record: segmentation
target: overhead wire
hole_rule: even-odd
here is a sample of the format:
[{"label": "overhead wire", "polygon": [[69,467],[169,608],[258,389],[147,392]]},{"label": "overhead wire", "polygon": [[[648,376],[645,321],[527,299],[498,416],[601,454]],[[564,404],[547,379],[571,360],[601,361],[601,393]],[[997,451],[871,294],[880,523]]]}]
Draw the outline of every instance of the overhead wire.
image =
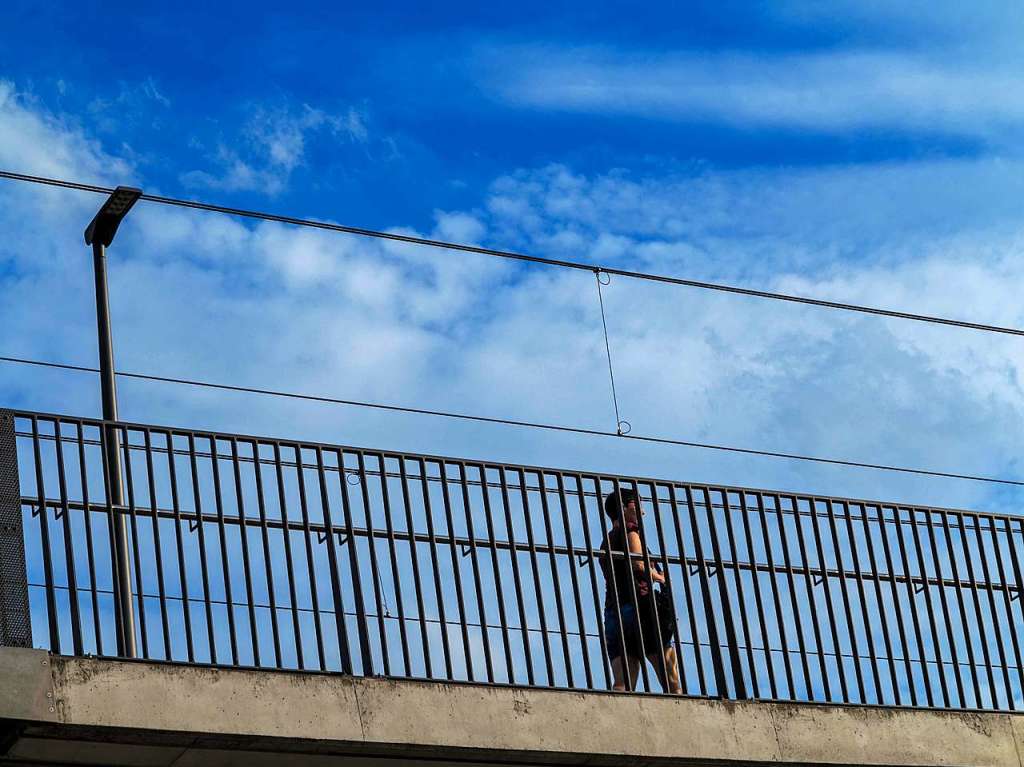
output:
[{"label": "overhead wire", "polygon": [[[756,456],[925,476],[1024,487],[1024,481],[995,477],[816,456],[708,443],[672,438],[617,432],[573,426],[478,415],[300,393],[125,371],[116,371],[118,377],[294,399],[333,404],[510,426],[531,428],[591,436],[610,437],[646,443],[678,446]],[[0,361],[82,372],[99,373],[99,368],[0,355]]]},{"label": "overhead wire", "polygon": [[[203,202],[143,193],[140,200],[161,204],[297,226],[318,229],[439,249],[489,256],[569,269],[603,273],[641,280],[788,302],[899,319],[1023,337],[1024,329],[995,325],[829,300],[805,296],[618,268],[576,261],[550,258],[509,251],[415,236],[391,231],[384,231],[212,204]],[[0,178],[109,195],[114,188],[0,170]]]}]

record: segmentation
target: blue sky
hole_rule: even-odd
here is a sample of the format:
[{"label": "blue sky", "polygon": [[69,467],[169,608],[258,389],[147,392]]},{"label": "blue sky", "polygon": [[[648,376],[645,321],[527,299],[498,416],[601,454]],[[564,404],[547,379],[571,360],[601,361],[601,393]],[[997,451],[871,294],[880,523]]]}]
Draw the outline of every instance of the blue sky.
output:
[{"label": "blue sky", "polygon": [[[0,16],[0,164],[6,169],[105,184],[133,183],[153,192],[603,263],[1023,327],[1020,305],[1023,94],[1016,46],[1024,22],[1015,4],[893,3],[692,3],[642,10],[623,4],[552,4],[261,8],[248,4],[12,4]],[[592,277],[560,273],[140,205],[112,250],[111,289],[120,367],[130,370],[607,428],[610,408]],[[641,433],[1019,478],[1016,438],[1024,411],[1020,341],[615,280],[606,293],[623,416]],[[974,506],[1009,507],[1016,498],[978,486],[437,422],[123,382],[122,411],[126,418],[655,475]],[[96,199],[3,183],[0,222],[10,235],[0,250],[4,353],[85,364],[95,361],[88,261],[79,239]],[[0,397],[18,407],[98,413],[95,381],[9,366],[0,369]]]},{"label": "blue sky", "polygon": [[[349,216],[374,226],[429,224],[433,208],[473,207],[490,180],[514,168],[564,163],[583,173],[619,168],[646,174],[653,171],[859,163],[984,155],[988,131],[954,130],[941,121],[905,127],[914,117],[865,113],[862,125],[840,113],[842,98],[856,88],[847,78],[878,76],[879,67],[904,68],[923,79],[930,58],[991,40],[963,39],[965,20],[983,28],[984,14],[932,8],[920,17],[859,4],[839,5],[836,14],[822,14],[793,3],[691,2],[672,11],[613,4],[581,11],[575,4],[527,3],[505,8],[395,4],[386,8],[300,4],[282,8],[235,4],[185,3],[162,7],[115,3],[9,4],[7,29],[19,31],[0,42],[7,76],[51,107],[80,117],[109,151],[130,150],[148,184],[172,192],[197,192],[202,184],[181,181],[189,171],[210,173],[227,164],[222,148],[254,167],[260,162],[259,123],[303,125],[303,153],[276,194],[275,206],[321,216]],[[815,116],[807,103],[776,119],[735,109],[730,89],[753,90],[778,75],[778,88],[809,99],[836,99]],[[715,105],[691,103],[678,91],[653,109],[640,92],[688,71]],[[624,88],[631,96],[579,92],[581,82]],[[220,189],[255,205],[261,196],[249,189]],[[347,122],[340,127],[310,116],[310,109]],[[892,94],[874,104],[881,113],[892,107]],[[279,158],[277,171],[287,173],[288,160]],[[785,111],[781,100],[767,109]]]}]

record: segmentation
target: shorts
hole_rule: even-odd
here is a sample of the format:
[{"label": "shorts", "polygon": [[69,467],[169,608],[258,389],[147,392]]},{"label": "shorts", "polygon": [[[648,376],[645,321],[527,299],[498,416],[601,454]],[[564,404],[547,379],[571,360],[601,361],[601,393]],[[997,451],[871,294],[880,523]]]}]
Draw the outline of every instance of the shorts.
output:
[{"label": "shorts", "polygon": [[[653,627],[644,626],[642,648],[641,639],[640,624],[635,606],[631,604],[624,604],[618,612],[612,607],[606,607],[604,616],[605,640],[609,659],[613,660],[622,656],[622,642],[624,636],[628,657],[639,658],[655,649],[659,638]],[[671,637],[661,637],[662,650],[671,646]]]}]

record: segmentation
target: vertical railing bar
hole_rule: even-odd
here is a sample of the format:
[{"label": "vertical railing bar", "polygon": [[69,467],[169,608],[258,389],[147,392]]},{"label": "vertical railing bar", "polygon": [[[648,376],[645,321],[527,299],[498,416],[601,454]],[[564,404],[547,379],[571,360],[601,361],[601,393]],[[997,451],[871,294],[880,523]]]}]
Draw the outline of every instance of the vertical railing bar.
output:
[{"label": "vertical railing bar", "polygon": [[[790,554],[789,545],[782,508],[782,496],[778,494],[765,494],[772,499],[778,525],[779,535],[783,553],[783,558],[789,568],[787,572],[787,580],[794,625],[796,632],[800,658],[806,693],[808,700],[813,700],[812,684],[804,634],[796,592],[794,576],[791,568],[793,561]],[[790,690],[795,699],[795,689]]]},{"label": "vertical railing bar", "polygon": [[[910,522],[918,565],[922,580],[921,588],[924,598],[937,670],[939,676],[940,688],[944,708],[950,708],[950,702],[944,664],[941,656],[939,636],[935,618],[935,613],[926,570],[923,550],[920,538],[920,529],[917,523],[917,509],[913,507],[908,507]],[[925,653],[922,647],[922,661],[925,677],[929,685],[929,696],[931,687]],[[908,571],[907,578],[909,583],[911,579]],[[911,593],[917,596],[912,586]],[[941,574],[936,573],[937,580]]]},{"label": "vertical railing bar", "polygon": [[62,441],[62,423],[60,419],[54,419],[55,438],[55,454],[58,471],[58,483],[64,535],[65,566],[67,571],[69,606],[72,629],[72,643],[75,655],[82,655],[82,631],[79,601],[80,595],[78,587],[69,504]]},{"label": "vertical railing bar", "polygon": [[[380,454],[378,458],[380,469],[379,477],[381,488],[381,494],[384,510],[385,523],[388,539],[389,556],[395,591],[399,633],[402,651],[403,666],[406,676],[413,676],[408,640],[405,611],[397,553],[397,547],[392,516],[386,464],[387,454]],[[396,460],[401,461],[401,455]]]},{"label": "vertical railing bar", "polygon": [[233,664],[238,664],[239,660],[233,603],[226,531],[221,484],[220,480],[219,457],[217,449],[217,437],[212,435],[209,439],[210,444],[212,480],[214,488],[215,504],[217,515],[218,531],[221,553],[221,560],[226,599],[227,603],[226,608],[229,630],[229,637]]},{"label": "vertical railing bar", "polygon": [[254,593],[252,581],[251,564],[248,541],[248,528],[242,487],[237,438],[230,438],[232,468],[236,494],[236,511],[239,521],[239,532],[242,556],[243,572],[247,599],[251,636],[251,647],[255,666],[261,665],[261,655],[259,641],[259,634],[256,617]]},{"label": "vertical railing bar", "polygon": [[432,506],[429,495],[426,462],[423,458],[415,458],[421,475],[419,476],[424,505],[424,513],[428,531],[434,587],[440,622],[440,629],[443,653],[445,662],[446,679],[450,680],[454,679],[445,603],[440,574],[437,549],[438,544],[434,526]]},{"label": "vertical railing bar", "polygon": [[142,574],[141,554],[140,550],[141,546],[138,534],[137,511],[134,496],[134,485],[129,444],[129,432],[127,427],[119,425],[118,429],[121,433],[121,447],[123,454],[125,484],[127,489],[127,496],[131,533],[131,543],[134,562],[139,618],[139,628],[144,660],[150,658],[148,645],[146,611]]},{"label": "vertical railing bar", "polygon": [[[368,543],[370,559],[372,583],[380,640],[382,666],[385,677],[391,675],[390,658],[385,621],[385,611],[381,591],[381,581],[376,544],[375,525],[373,521],[366,475],[365,456],[362,450],[356,451],[363,510],[367,528],[370,532]],[[344,452],[339,452],[339,479],[344,476]],[[357,542],[353,535],[350,541],[351,550],[354,555]],[[348,486],[346,480],[343,484],[343,501],[348,495]],[[351,537],[352,528],[349,531]]]},{"label": "vertical railing bar", "polygon": [[[127,655],[128,628],[124,625],[122,610],[122,587],[121,568],[128,562],[118,557],[118,543],[115,533],[115,525],[123,525],[123,509],[114,507],[114,487],[112,483],[112,475],[114,471],[110,464],[110,451],[107,446],[117,438],[113,426],[108,425],[100,428],[100,448],[106,511],[109,553],[113,598],[113,613],[115,628],[117,655],[123,657]],[[130,574],[125,574],[124,581],[130,582]],[[119,498],[124,488],[118,488]],[[125,533],[125,545],[127,545],[127,534]],[[119,459],[119,455],[115,453],[115,457]]]},{"label": "vertical railing bar", "polygon": [[[760,688],[756,664],[754,658],[753,644],[742,579],[742,575],[739,567],[732,567],[733,577],[737,594],[737,600],[740,610],[740,622],[743,628],[749,672],[754,698],[760,698]],[[728,490],[722,490],[723,508],[728,542],[733,561],[738,561],[735,535],[732,518],[734,510],[730,504]],[[748,551],[748,558],[753,562],[753,558]],[[756,569],[752,574],[756,580]],[[727,577],[723,571],[722,578]]]},{"label": "vertical railing bar", "polygon": [[555,686],[553,666],[548,638],[546,615],[540,581],[540,577],[531,516],[524,469],[517,467],[520,494],[523,507],[524,519],[538,610],[539,619],[541,628],[541,636],[549,686]]},{"label": "vertical railing bar", "polygon": [[203,599],[205,610],[211,663],[217,663],[217,656],[209,579],[205,533],[199,480],[195,438],[194,433],[188,432],[188,446],[194,503],[197,520],[197,529],[203,591]]},{"label": "vertical railing bar", "polygon": [[[1009,586],[1007,589],[1008,611],[1010,615],[1010,626],[1016,651],[1018,647],[1018,628],[1024,625],[1024,582],[1021,572],[1016,544],[1014,540],[1014,535],[1012,521],[1008,519],[1005,522],[1010,559],[1013,571],[1013,576],[1017,585],[1017,600],[1012,600],[1009,594]],[[1018,658],[1017,674],[1018,680],[1024,689],[1024,663]],[[1012,601],[1016,601],[1021,615],[1021,620],[1015,622],[1012,616]],[[1015,701],[1011,708],[1017,709]]]},{"label": "vertical railing bar", "polygon": [[36,489],[38,493],[40,528],[47,610],[50,650],[55,653],[61,653],[59,628],[57,615],[55,587],[52,562],[52,552],[48,520],[48,510],[45,504],[46,494],[43,476],[38,419],[35,415],[31,415],[32,433],[36,481]]},{"label": "vertical railing bar", "polygon": [[[853,519],[848,501],[840,501],[843,510],[856,581],[857,582],[862,623],[864,627],[875,691],[876,703],[880,704],[884,702],[881,683],[881,677],[878,667],[878,656],[875,645],[872,622],[869,617],[864,582]],[[860,665],[859,657],[856,661],[859,669]]]},{"label": "vertical railing bar", "polygon": [[[322,450],[318,445],[315,449],[318,482],[320,487],[326,538],[325,542],[330,570],[332,594],[340,659],[344,673],[353,674],[350,640],[345,616],[334,524],[331,512]],[[349,537],[349,561],[363,676],[370,676],[375,673],[366,626],[366,613],[359,570],[358,545],[352,533],[354,528],[351,507],[348,495],[344,451],[338,448],[334,453],[338,462],[338,478],[341,495],[343,520]],[[308,518],[303,498],[303,513]]]},{"label": "vertical railing bar", "polygon": [[[729,689],[724,669],[720,639],[718,634],[716,613],[711,597],[709,579],[707,573],[707,561],[704,555],[702,538],[698,524],[691,485],[683,485],[691,523],[692,538],[694,542],[699,563],[699,579],[704,605],[705,619],[709,635],[712,663],[715,675],[717,698],[728,699]],[[699,637],[695,635],[695,647],[699,647]]]},{"label": "vertical railing bar", "polygon": [[[539,491],[541,502],[542,517],[546,536],[549,546],[549,562],[552,572],[554,584],[554,597],[564,658],[566,672],[567,686],[571,687],[575,686],[571,657],[571,653],[568,640],[564,606],[562,599],[562,590],[557,559],[554,550],[555,546],[545,476],[545,472],[541,470],[538,474]],[[575,574],[574,569],[570,566],[571,571]]]},{"label": "vertical railing bar", "polygon": [[[843,611],[848,631],[858,692],[858,701],[850,701],[848,687],[844,684],[843,689],[844,701],[849,702],[866,703],[866,690],[861,663],[860,649],[850,601],[848,578],[839,543],[837,524],[832,499],[822,499],[826,509],[831,546],[839,576],[840,591],[842,598]],[[834,618],[830,611],[830,620],[833,626],[833,637],[838,653],[840,646]],[[823,536],[819,535],[819,557],[824,564],[825,560],[823,540]],[[841,655],[837,655],[837,663],[842,667],[843,661]],[[827,588],[828,598],[831,605],[831,591]],[[851,540],[851,549],[855,543]]]},{"label": "vertical railing bar", "polygon": [[[316,576],[316,569],[313,551],[313,540],[314,534],[310,526],[307,496],[305,484],[305,469],[302,454],[302,445],[296,443],[291,446],[295,453],[296,459],[296,479],[304,534],[307,570],[307,574],[313,611],[314,624],[319,670],[327,670],[320,605]],[[336,571],[332,569],[332,586],[337,576]],[[328,554],[329,562],[332,549],[328,548]],[[336,621],[340,610],[336,611]],[[330,534],[327,540],[330,544]],[[340,634],[342,627],[338,629]]]},{"label": "vertical railing bar", "polygon": [[[254,460],[253,465],[257,504],[261,535],[265,573],[267,581],[268,600],[270,607],[270,615],[275,668],[281,668],[281,650],[276,598],[276,592],[273,574],[273,564],[271,555],[262,474],[263,463],[260,459],[260,442],[254,439],[248,441],[252,448]],[[283,530],[283,535],[288,535],[288,530]]]},{"label": "vertical railing bar", "polygon": [[[676,491],[676,484],[671,482],[668,486],[671,513],[681,565],[680,571],[684,587],[684,593],[693,644],[699,691],[702,696],[708,695],[700,640],[691,590],[689,569],[686,562],[685,546],[680,519],[679,502]],[[681,654],[679,661],[681,676],[685,676],[685,663]],[[717,654],[717,649],[712,652],[713,657]],[[702,586],[699,577],[698,586]],[[681,638],[677,639],[681,647]]]},{"label": "vertical railing bar", "polygon": [[526,663],[528,686],[534,686],[535,682],[527,616],[525,611],[524,598],[518,558],[518,549],[515,544],[515,533],[512,518],[511,507],[505,466],[498,466],[498,471],[507,535],[510,545],[509,549],[510,559],[515,587],[515,592],[524,649],[524,656]]},{"label": "vertical railing bar", "polygon": [[[490,487],[487,480],[487,467],[484,463],[477,466],[481,480],[481,490],[489,545],[491,569],[495,584],[499,621],[503,642],[503,648],[506,664],[507,679],[509,684],[515,684],[511,644],[507,618],[504,591],[500,567],[499,551],[496,545],[496,538],[490,498]],[[511,556],[515,558],[515,549],[511,547]],[[509,541],[512,547],[511,535]]]},{"label": "vertical railing bar", "polygon": [[[682,656],[679,635],[678,614],[675,608],[675,593],[672,586],[671,569],[668,559],[668,553],[658,493],[658,483],[652,481],[644,483],[650,488],[652,505],[654,510],[655,526],[661,558],[660,564],[665,581],[664,587],[668,590],[672,612],[672,621],[675,631],[674,635],[675,673],[675,681],[679,688],[676,694],[682,694],[685,689],[682,668]],[[661,621],[659,620],[658,638],[659,642],[659,652],[663,660],[667,648],[663,647],[660,632]],[[669,680],[667,663],[663,663],[666,681]],[[667,688],[664,692],[671,692]]]},{"label": "vertical railing bar", "polygon": [[290,610],[292,617],[293,633],[298,669],[306,669],[297,601],[297,596],[291,540],[292,531],[289,525],[288,510],[285,487],[280,443],[276,440],[272,442],[273,448],[275,476],[278,492],[278,502],[283,525],[282,530],[282,535],[286,564],[286,573],[288,584]]},{"label": "vertical railing bar", "polygon": [[[614,527],[613,520],[613,528],[605,532],[602,555],[607,563],[606,584],[610,587],[608,592],[612,598],[612,608],[616,617],[615,622],[618,627],[620,656],[627,690],[633,691],[635,684],[628,662],[629,656],[622,616],[623,604],[619,593],[618,580],[615,568],[616,554],[611,538]],[[629,573],[632,579],[631,564],[628,553],[628,529],[623,529],[623,546]],[[624,510],[617,482],[612,490],[619,498],[619,523],[625,527]],[[603,478],[595,476],[595,482],[598,492],[599,508],[602,504],[603,490]],[[609,608],[606,601],[605,619],[607,619]],[[603,504],[607,504],[607,498],[603,498]],[[642,665],[647,660],[641,659]]]},{"label": "vertical railing bar", "polygon": [[[586,633],[579,580],[572,553],[567,555],[574,603],[577,617],[587,690],[593,688],[593,677],[590,660],[590,655]],[[571,530],[565,494],[565,486],[563,472],[555,472],[557,490],[566,544],[570,552],[574,550],[573,538]],[[574,686],[570,677],[570,686]]]},{"label": "vertical railing bar", "polygon": [[[912,579],[909,568],[909,561],[903,533],[901,508],[893,504],[892,508],[894,521],[893,530],[899,543],[900,562],[903,568],[911,621],[925,685],[926,700],[929,707],[934,706],[934,698],[925,655],[919,616]],[[916,686],[912,672],[912,660],[909,645],[905,651],[905,658],[908,664],[908,673],[913,705],[917,705]],[[896,581],[894,568],[890,564],[890,573],[893,577],[892,584],[895,590]],[[903,610],[899,609],[897,613],[897,619],[902,616]],[[883,539],[889,541],[887,533]]]},{"label": "vertical railing bar", "polygon": [[[602,666],[605,672],[606,687],[611,688],[611,670],[609,664],[607,646],[602,620],[603,616],[603,611],[597,584],[596,571],[594,567],[594,559],[591,555],[590,565],[592,570],[589,577],[594,604],[598,638],[601,649]],[[584,540],[587,550],[593,552],[594,548],[590,534],[588,517],[583,489],[584,485],[583,476],[577,472],[572,475],[576,482],[578,491],[577,495]],[[592,678],[588,677],[591,689],[595,689]],[[582,640],[585,644],[587,639],[583,636]]]},{"label": "vertical railing bar", "polygon": [[[612,477],[613,492],[619,497],[623,530],[623,554],[628,566],[630,591],[632,598],[632,604],[635,608],[640,648],[640,669],[645,692],[653,692],[647,668],[647,658],[648,652],[643,632],[642,607],[637,588],[637,577],[635,569],[636,556],[630,552],[629,539],[629,532],[625,525],[624,510],[621,503],[621,480],[617,477]],[[644,536],[642,522],[643,512],[638,487],[632,482],[632,490],[636,496],[636,516],[639,536],[642,550],[638,558],[643,561],[647,546]],[[623,643],[623,659],[628,658],[628,649],[626,643]],[[609,561],[614,561],[615,553],[609,546]],[[627,671],[627,684],[632,692],[633,684]],[[650,580],[649,569],[644,575]],[[653,580],[648,586],[653,590]],[[619,607],[621,616],[621,605]]]},{"label": "vertical railing bar", "polygon": [[90,575],[90,594],[93,617],[96,651],[96,655],[104,655],[102,644],[102,636],[96,577],[96,567],[92,526],[92,515],[88,479],[88,467],[86,458],[83,425],[81,419],[76,419],[76,440],[78,451],[82,488],[84,527],[85,528],[87,561]]},{"label": "vertical railing bar", "polygon": [[[821,533],[818,526],[820,518],[817,512],[817,499],[811,496],[806,497],[812,513],[808,517],[818,558],[825,598],[826,613],[829,626],[840,684],[841,702],[849,702],[849,692],[834,608],[832,587],[827,565],[826,565]],[[818,635],[820,658],[823,666],[825,654],[820,642],[820,632]],[[798,524],[798,530],[801,534],[802,557],[804,552],[803,545],[804,534],[802,524]],[[815,600],[815,592],[812,586],[809,590],[809,596],[813,604]],[[810,566],[805,557],[805,565],[810,575]],[[826,697],[829,698],[829,688],[826,684]]]},{"label": "vertical railing bar", "polygon": [[[644,652],[645,657],[657,652],[658,661],[657,666],[661,668],[662,675],[659,679],[659,684],[664,678],[663,692],[668,693],[668,669],[663,648],[661,644],[660,620],[659,609],[654,591],[655,583],[653,575],[654,569],[643,518],[645,514],[642,508],[641,484],[639,480],[632,478],[631,482],[637,497],[638,515],[638,526],[642,543],[641,559],[644,565],[644,576],[647,582],[649,603],[653,615],[654,647]],[[640,613],[641,637],[641,644],[643,647],[642,613]],[[652,691],[649,684],[648,691]],[[637,605],[641,604],[638,598]]]},{"label": "vertical railing bar", "polygon": [[[480,621],[480,632],[483,645],[483,661],[487,674],[487,682],[491,684],[495,683],[494,663],[490,648],[490,639],[487,629],[486,612],[483,605],[483,593],[480,582],[480,568],[476,550],[476,537],[473,531],[473,512],[470,506],[468,478],[466,474],[466,464],[462,460],[455,463],[459,468],[459,485],[461,490],[463,510],[466,516],[466,528],[468,532],[470,564],[473,574],[473,582],[476,593],[476,603]],[[454,540],[455,536],[454,528],[451,532]]]},{"label": "vertical railing bar", "polygon": [[166,439],[167,450],[168,473],[175,530],[175,541],[178,565],[178,572],[179,584],[182,595],[182,613],[185,633],[186,647],[186,656],[189,663],[195,662],[194,647],[191,618],[191,602],[184,558],[184,546],[181,527],[182,522],[179,496],[177,484],[176,460],[177,456],[173,448],[173,436],[169,430],[156,430]]},{"label": "vertical railing bar", "polygon": [[[884,607],[880,575],[874,548],[873,534],[870,525],[868,504],[860,504],[862,511],[862,523],[869,556],[870,572],[875,575],[872,579],[874,583],[877,606],[883,629],[883,635],[890,674],[890,680],[893,690],[894,701],[897,705],[903,702],[898,681],[895,660],[887,615],[888,611]],[[884,520],[880,511],[878,520],[884,531]],[[878,704],[883,704],[884,700],[880,690]],[[873,663],[878,662],[873,658]]]},{"label": "vertical railing bar", "polygon": [[[939,594],[948,641],[950,648],[950,654],[954,664],[953,674],[956,684],[959,703],[958,707],[963,708],[967,706],[962,679],[962,670],[948,604],[947,589],[941,566],[931,510],[927,510],[927,528],[933,564],[938,582]],[[952,569],[953,562],[951,562],[951,574],[955,577],[956,573]],[[945,677],[945,668],[940,668],[943,678]]]},{"label": "vertical railing bar", "polygon": [[[809,560],[807,556],[807,550],[801,517],[799,513],[799,501],[796,495],[787,496],[794,511],[794,522],[799,554],[804,571],[804,578],[807,591],[814,640],[818,658],[818,666],[826,701],[832,701],[831,686],[825,662],[825,658],[815,594],[815,589]],[[808,688],[809,698],[814,699],[813,692]],[[811,501],[813,511],[813,498]]]},{"label": "vertical railing bar", "polygon": [[[989,522],[993,540],[993,547],[996,553],[996,565],[999,571],[1003,594],[1011,641],[1011,646],[1014,652],[1015,668],[1017,672],[1018,682],[1020,679],[1021,669],[1024,668],[1017,632],[1014,627],[1012,600],[1004,566],[1002,553],[998,538],[998,531],[995,518],[990,518]],[[1017,710],[1017,704],[1007,679],[1009,710]],[[1005,525],[1008,538],[1011,532],[1009,520],[1006,520]],[[1004,662],[1004,670],[1008,670],[1008,664]]]},{"label": "vertical railing bar", "polygon": [[412,515],[411,503],[406,466],[406,458],[398,455],[398,461],[404,507],[409,538],[410,552],[414,578],[415,592],[426,676],[432,678],[433,674],[429,648],[429,643],[417,548],[414,519]]},{"label": "vertical railing bar", "polygon": [[436,461],[439,469],[441,481],[442,499],[449,540],[448,547],[453,574],[454,587],[459,615],[459,625],[463,646],[468,680],[475,681],[475,674],[472,653],[472,648],[469,639],[460,565],[455,537],[453,517],[449,486],[450,480],[447,475],[446,460],[443,459]]},{"label": "vertical railing bar", "polygon": [[[980,628],[982,622],[982,613],[973,564],[967,538],[967,533],[962,514],[956,514],[961,533],[961,545],[967,567],[969,582],[978,623]],[[983,634],[981,644],[984,660],[985,669],[988,679],[990,697],[994,708],[998,707],[995,689],[996,688],[987,639]],[[985,708],[979,698],[977,708]]]},{"label": "vertical railing bar", "polygon": [[949,513],[941,513],[946,541],[947,554],[952,574],[957,583],[957,595],[956,604],[968,659],[968,666],[970,670],[975,696],[975,708],[982,708],[980,683],[978,677],[977,668],[964,598],[964,583],[960,575],[959,561],[954,552],[949,519],[953,515]]},{"label": "vertical railing bar", "polygon": [[[1003,636],[996,608],[995,589],[990,587],[986,589],[995,636],[999,660],[1002,670],[1007,703],[1007,708],[1012,707],[1013,692],[1011,686]],[[986,583],[993,585],[990,574],[984,541],[984,531],[982,527],[982,521],[979,517],[976,521],[976,529],[975,534],[979,552],[983,578]],[[996,702],[993,688],[994,708],[999,708],[997,700]],[[995,525],[990,518],[989,523],[990,527]],[[993,540],[995,544],[995,534],[993,529]]]},{"label": "vertical railing bar", "polygon": [[[729,595],[728,581],[725,575],[720,549],[720,542],[711,501],[709,487],[703,486],[702,490],[709,523],[713,555],[720,584],[719,589],[724,611],[724,620],[728,647],[734,678],[734,684],[737,699],[746,699],[748,695],[738,648],[738,643],[732,611],[732,601]],[[723,490],[723,499],[725,494]]]},{"label": "vertical railing bar", "polygon": [[[158,592],[161,622],[164,642],[164,652],[167,660],[172,660],[171,638],[166,601],[166,590],[164,582],[164,570],[162,564],[162,548],[159,530],[160,518],[156,512],[157,506],[155,476],[152,454],[152,439],[150,429],[143,428],[144,449],[146,461],[147,485],[150,501]],[[140,605],[142,597],[140,592]]]},{"label": "vertical railing bar", "polygon": [[[778,699],[778,693],[771,648],[766,629],[763,599],[760,583],[760,573],[756,567],[752,567],[751,574],[754,590],[754,596],[762,645],[765,659],[770,691],[772,699]],[[746,493],[741,491],[739,495],[740,507],[749,559],[752,565],[756,565],[752,532],[746,498]],[[760,698],[760,691],[755,682],[755,696]],[[768,546],[770,542],[766,540],[764,545]],[[752,642],[748,635],[748,645]],[[751,667],[756,669],[752,660]],[[762,534],[766,535],[766,531],[762,530]]]},{"label": "vertical railing bar", "polygon": [[[796,699],[795,677],[790,656],[788,633],[786,629],[786,619],[783,611],[780,585],[778,581],[773,548],[769,524],[769,513],[765,506],[765,500],[762,492],[754,492],[757,503],[757,509],[765,542],[766,557],[771,577],[773,604],[777,626],[779,630],[781,642],[781,651],[786,679],[788,699]],[[780,530],[780,541],[784,534],[784,530]]]},{"label": "vertical railing bar", "polygon": [[[466,516],[470,550],[471,563],[475,586],[485,661],[487,679],[488,683],[494,683],[493,661],[481,581],[474,527],[472,519],[473,515],[468,489],[467,467],[464,461],[457,462],[460,472],[460,483],[464,512]],[[482,488],[485,493],[487,488]],[[454,538],[453,529],[451,532]]]}]

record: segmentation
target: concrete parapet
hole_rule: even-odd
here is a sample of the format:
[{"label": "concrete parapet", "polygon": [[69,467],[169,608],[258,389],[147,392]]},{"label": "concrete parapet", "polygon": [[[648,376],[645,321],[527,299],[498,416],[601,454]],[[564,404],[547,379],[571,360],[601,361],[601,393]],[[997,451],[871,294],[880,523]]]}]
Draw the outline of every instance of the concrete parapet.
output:
[{"label": "concrete parapet", "polygon": [[0,754],[7,745],[7,759],[89,764],[190,765],[278,764],[284,754],[290,763],[337,765],[401,763],[410,758],[445,764],[659,764],[1012,765],[1023,767],[1024,719],[1020,716],[844,706],[724,701],[592,692],[576,692],[412,681],[51,656],[43,651],[0,648],[0,716],[7,734],[0,737]]}]

